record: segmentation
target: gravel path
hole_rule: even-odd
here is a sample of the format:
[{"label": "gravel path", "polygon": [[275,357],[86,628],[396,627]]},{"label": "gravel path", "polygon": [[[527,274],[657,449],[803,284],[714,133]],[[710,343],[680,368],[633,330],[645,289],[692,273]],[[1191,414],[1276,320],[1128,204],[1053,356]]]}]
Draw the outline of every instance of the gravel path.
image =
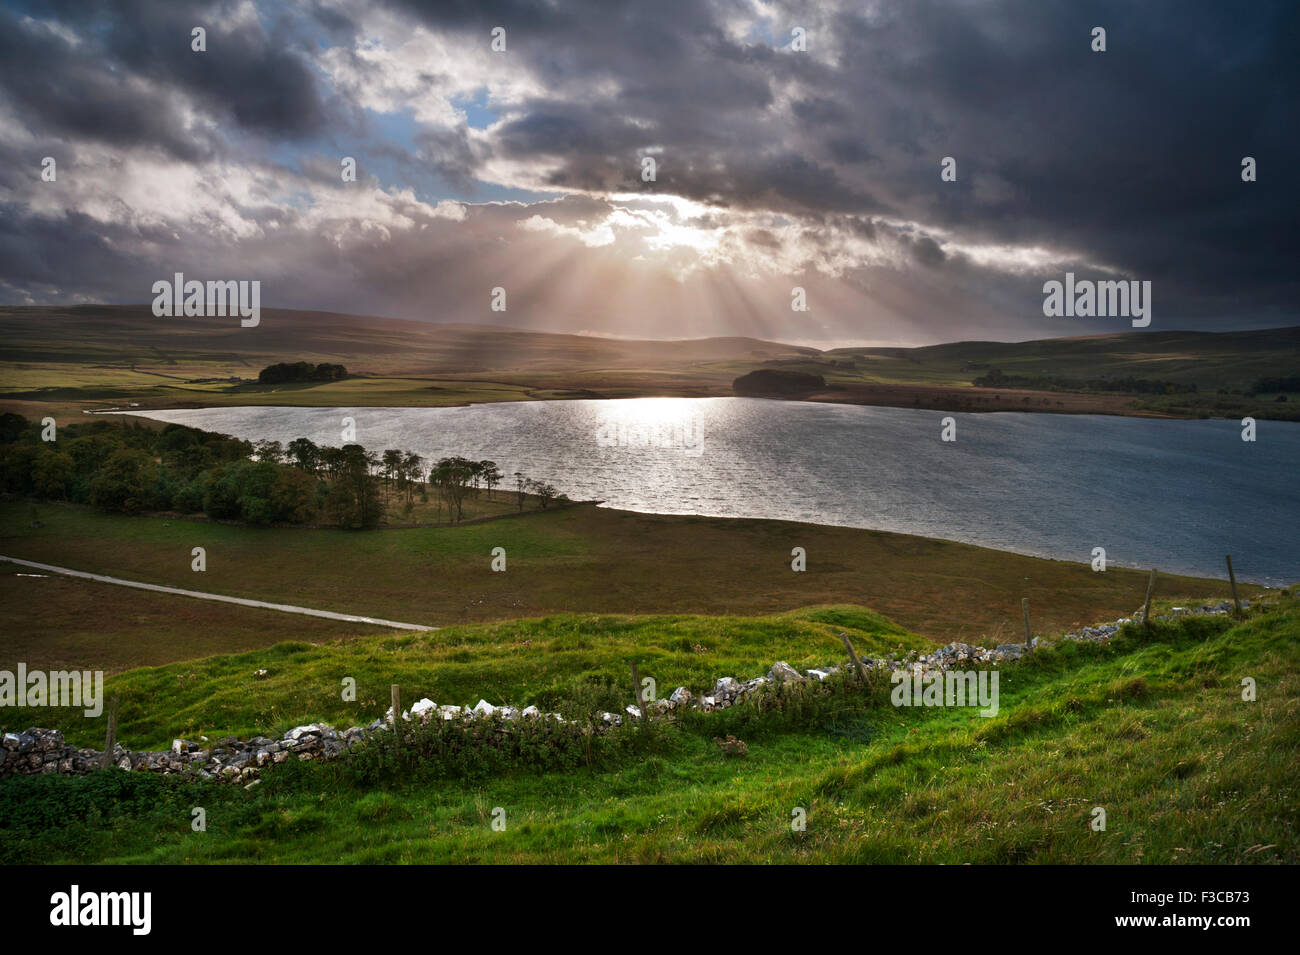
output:
[{"label": "gravel path", "polygon": [[251,607],[312,616],[347,622],[367,624],[405,630],[424,631],[438,628],[425,625],[399,622],[364,616],[352,615],[198,591],[151,584],[74,570],[0,555],[1,561],[49,572],[127,587],[194,598],[211,600]]}]

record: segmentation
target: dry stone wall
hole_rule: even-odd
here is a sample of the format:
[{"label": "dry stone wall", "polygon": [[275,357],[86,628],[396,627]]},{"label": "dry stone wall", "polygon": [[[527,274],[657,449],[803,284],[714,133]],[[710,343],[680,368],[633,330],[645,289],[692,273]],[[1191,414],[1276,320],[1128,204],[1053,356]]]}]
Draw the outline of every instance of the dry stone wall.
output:
[{"label": "dry stone wall", "polygon": [[[337,759],[372,733],[391,732],[392,708],[383,719],[339,731],[324,722],[295,727],[278,740],[260,736],[244,741],[229,736],[209,746],[177,738],[168,752],[134,752],[117,745],[112,764],[122,770],[182,775],[188,778],[250,783],[265,768],[291,760],[307,761]],[[99,769],[102,752],[68,745],[57,729],[33,728],[0,736],[0,775],[59,773],[73,776]],[[801,672],[784,662],[776,662],[765,675],[744,682],[722,676],[707,695],[696,697],[684,686],[651,704],[655,713],[668,716],[680,708],[696,708],[707,712],[740,704],[765,685],[780,682],[822,681],[841,669],[836,664]],[[900,659],[862,659],[867,670],[891,672],[920,666],[922,672],[941,671],[961,665],[997,665],[1020,658],[1028,648],[1023,644],[1007,644],[991,649],[954,642],[927,654],[910,654]],[[565,721],[558,713],[543,714],[535,707],[495,706],[482,699],[474,708],[438,704],[423,698],[402,714],[403,723],[426,723],[433,719],[470,721],[495,718],[507,722],[538,719]],[[1062,639],[1108,642],[1131,617],[1065,634]],[[589,728],[596,733],[622,724],[625,716],[640,718],[637,706],[628,706],[624,714],[599,713]],[[1233,610],[1231,601],[1193,609],[1175,608],[1172,617],[1188,614],[1227,614]]]}]

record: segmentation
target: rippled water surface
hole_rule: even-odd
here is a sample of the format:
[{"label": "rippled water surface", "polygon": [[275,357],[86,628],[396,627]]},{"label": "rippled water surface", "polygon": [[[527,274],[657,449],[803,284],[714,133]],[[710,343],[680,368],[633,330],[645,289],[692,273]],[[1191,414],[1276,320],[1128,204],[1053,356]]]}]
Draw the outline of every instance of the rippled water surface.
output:
[{"label": "rippled water surface", "polygon": [[1231,553],[1239,578],[1276,585],[1300,581],[1299,512],[1294,477],[1300,458],[1300,424],[1260,421],[1255,443],[1242,442],[1240,423],[1036,414],[954,414],[957,441],[942,442],[940,412],[737,398],[697,399],[652,398],[483,404],[464,408],[234,408],[148,412],[149,417],[249,438],[288,441],[303,435],[320,444],[342,444],[341,419],[354,418],[357,442],[374,451],[400,447],[432,459],[453,454],[494,460],[507,476],[516,471],[549,481],[575,499],[602,499],[608,506],[650,512],[786,519],[920,534],[1075,561],[1088,561],[1098,545],[1114,563],[1223,578],[1225,554]]}]

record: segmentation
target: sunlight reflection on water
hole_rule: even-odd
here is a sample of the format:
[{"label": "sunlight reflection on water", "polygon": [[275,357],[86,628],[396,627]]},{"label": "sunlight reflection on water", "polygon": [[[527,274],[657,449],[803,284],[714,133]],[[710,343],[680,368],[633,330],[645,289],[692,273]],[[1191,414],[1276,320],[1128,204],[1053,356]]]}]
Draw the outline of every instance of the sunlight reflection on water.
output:
[{"label": "sunlight reflection on water", "polygon": [[1277,585],[1300,579],[1295,533],[1300,521],[1293,480],[1300,453],[1300,424],[1262,421],[1256,443],[1241,442],[1239,423],[1016,413],[956,414],[957,441],[940,441],[942,412],[738,398],[648,398],[499,403],[457,408],[232,408],[149,412],[147,416],[247,438],[288,441],[303,435],[320,444],[341,444],[341,418],[355,418],[357,442],[374,451],[400,447],[432,459],[453,454],[494,460],[507,476],[516,471],[551,482],[574,499],[601,499],[609,506],[649,512],[780,519],[872,528],[950,539],[1086,563],[1094,546],[1104,546],[1112,563],[1223,577],[1223,554],[1231,553],[1241,578]]}]

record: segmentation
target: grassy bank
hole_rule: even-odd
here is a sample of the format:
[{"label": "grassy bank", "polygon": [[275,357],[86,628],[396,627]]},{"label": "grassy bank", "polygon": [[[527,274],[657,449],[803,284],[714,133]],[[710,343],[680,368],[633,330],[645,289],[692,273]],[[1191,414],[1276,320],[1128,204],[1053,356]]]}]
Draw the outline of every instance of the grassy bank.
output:
[{"label": "grassy bank", "polygon": [[[803,668],[826,665],[844,652],[838,634],[846,631],[863,654],[879,655],[929,647],[929,643],[868,610],[843,605],[762,617],[560,615],[495,624],[457,627],[430,633],[380,635],[318,645],[292,641],[249,653],[222,655],[122,673],[107,679],[105,694],[120,696],[119,739],[131,749],[167,749],[175,736],[253,736],[320,720],[339,725],[360,725],[384,715],[392,682],[401,685],[407,704],[425,695],[439,702],[472,706],[482,697],[494,704],[534,704],[546,711],[586,715],[604,710],[620,712],[631,700],[628,660],[638,659],[642,675],[654,678],[666,695],[681,684],[703,693],[722,675],[753,676],[765,672],[777,658]],[[59,729],[76,745],[102,745],[103,720],[87,720],[79,709],[0,710],[6,730],[39,724]],[[343,702],[340,683],[346,676],[356,680],[356,702]]]},{"label": "grassy bank", "polygon": [[[826,706],[762,715],[745,706],[688,720],[633,745],[618,763],[547,773],[508,771],[493,776],[447,779],[416,771],[361,785],[346,763],[282,766],[251,790],[116,772],[79,779],[36,777],[0,782],[0,859],[6,862],[842,862],[1267,863],[1300,861],[1300,795],[1294,769],[1300,748],[1300,608],[1289,598],[1239,624],[1221,616],[1160,624],[1151,635],[1131,627],[1108,645],[1062,643],[1002,669],[1000,713],[989,720],[966,708],[894,708],[885,689],[828,699]],[[336,673],[365,664],[386,675],[421,667],[435,699],[458,695],[461,679],[492,680],[525,695],[534,679],[562,693],[580,693],[581,671],[612,678],[633,648],[659,672],[714,677],[753,660],[834,656],[832,632],[849,627],[860,645],[906,643],[909,636],[866,610],[836,608],[769,620],[599,621],[569,618],[465,631],[451,652],[422,637],[274,651],[200,662],[193,688],[169,690],[179,668],[122,675],[117,688],[156,695],[155,715],[188,702],[187,718],[214,726],[242,694],[295,709],[295,715],[328,714]],[[290,682],[249,683],[248,666],[260,662],[294,669],[320,685],[321,702],[296,701]],[[747,742],[748,756],[727,757],[712,739],[729,732]],[[522,642],[566,658],[548,672]],[[190,809],[199,804],[208,810],[208,831],[192,833]],[[1258,701],[1241,700],[1242,678],[1257,681]],[[156,723],[127,723],[142,739],[163,728]],[[1106,831],[1091,829],[1095,806],[1106,809]],[[797,808],[806,810],[807,831],[791,830]],[[711,645],[713,658],[699,662],[693,647]],[[505,831],[491,828],[496,809],[504,811]],[[323,653],[340,654],[333,670]]]}]

